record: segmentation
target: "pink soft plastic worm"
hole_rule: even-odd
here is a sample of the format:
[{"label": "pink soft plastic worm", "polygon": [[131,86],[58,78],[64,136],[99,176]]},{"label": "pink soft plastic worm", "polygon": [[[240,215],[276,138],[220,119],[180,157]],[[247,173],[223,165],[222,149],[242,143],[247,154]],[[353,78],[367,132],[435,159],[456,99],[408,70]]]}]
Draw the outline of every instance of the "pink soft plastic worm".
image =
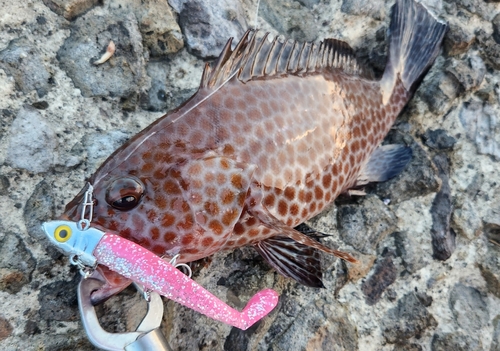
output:
[{"label": "pink soft plastic worm", "polygon": [[129,279],[141,284],[146,288],[157,292],[162,295],[194,310],[206,315],[211,318],[245,330],[272,311],[278,302],[278,294],[269,288],[259,292],[252,297],[244,309],[240,312],[232,308],[185,275],[169,263],[142,247],[126,239],[110,233],[106,233],[95,248],[93,253],[98,262]]}]

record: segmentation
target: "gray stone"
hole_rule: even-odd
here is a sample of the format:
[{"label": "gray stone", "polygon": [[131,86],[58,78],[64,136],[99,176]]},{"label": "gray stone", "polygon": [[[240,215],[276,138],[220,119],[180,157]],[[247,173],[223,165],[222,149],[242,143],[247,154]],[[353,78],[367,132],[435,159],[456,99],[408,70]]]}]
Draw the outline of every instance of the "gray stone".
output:
[{"label": "gray stone", "polygon": [[147,71],[148,75],[151,79],[151,85],[147,93],[141,96],[141,108],[152,111],[164,111],[167,105],[168,100],[170,95],[172,95],[168,90],[166,82],[167,76],[167,68],[165,63],[161,62],[149,62],[147,66]]},{"label": "gray stone", "polygon": [[312,15],[309,11],[302,11],[302,7],[297,1],[275,0],[261,0],[260,5],[259,14],[272,26],[281,34],[282,34],[289,38],[302,42],[316,40],[318,35],[317,30],[310,24],[314,23],[314,19]]},{"label": "gray stone", "polygon": [[[80,17],[72,24],[71,33],[59,50],[57,57],[62,67],[73,81],[76,87],[81,90],[83,96],[87,97],[96,96],[106,96],[127,98],[143,88],[147,83],[143,53],[142,39],[138,27],[137,21],[133,13],[125,10],[111,9],[103,15],[95,15],[92,11]],[[114,42],[116,49],[114,55],[105,63],[98,65],[93,64],[106,50],[110,41]]]},{"label": "gray stone", "polygon": [[496,245],[500,246],[500,225],[499,225],[495,223],[485,223],[484,230],[485,235],[488,240],[494,245]]},{"label": "gray stone", "polygon": [[59,15],[60,15],[69,20],[73,19],[89,10],[95,6],[102,4],[102,0],[43,0],[43,2],[46,6]]},{"label": "gray stone", "polygon": [[440,72],[425,82],[419,90],[422,94],[422,98],[427,104],[431,112],[438,114],[443,114],[451,108],[455,100],[462,92],[462,87],[459,81],[450,73]]},{"label": "gray stone", "polygon": [[384,291],[396,280],[397,276],[397,270],[390,256],[383,258],[379,261],[376,264],[372,275],[365,280],[362,285],[362,290],[366,297],[367,304],[372,305],[376,304],[380,299]]},{"label": "gray stone", "polygon": [[432,203],[431,212],[433,222],[431,230],[433,252],[433,256],[440,260],[447,260],[452,254],[456,248],[455,239],[456,235],[450,227],[450,221],[453,208],[452,207],[451,189],[449,183],[449,159],[443,154],[438,154],[433,159],[434,162],[438,169],[439,175],[442,182],[440,190],[436,195]]},{"label": "gray stone", "polygon": [[37,186],[26,203],[23,214],[23,218],[29,235],[36,240],[45,240],[45,235],[40,225],[45,221],[53,219],[55,215],[54,199],[52,193],[52,187],[45,181],[41,181]]},{"label": "gray stone", "polygon": [[420,345],[412,343],[407,343],[409,344],[399,344],[394,347],[393,351],[421,351],[424,349]]},{"label": "gray stone", "polygon": [[44,110],[48,108],[49,106],[47,102],[45,101],[39,101],[35,102],[31,105],[37,109]]},{"label": "gray stone", "polygon": [[160,56],[173,53],[179,51],[184,46],[184,42],[181,31],[174,16],[170,7],[166,5],[164,1],[151,1],[145,13],[139,18],[139,28],[141,31],[144,42],[144,46],[148,48],[151,53],[151,56]]},{"label": "gray stone", "polygon": [[479,31],[475,34],[479,42],[480,40],[483,56],[490,65],[496,70],[500,70],[500,44],[496,42],[491,34],[483,30],[477,30]]},{"label": "gray stone", "polygon": [[180,28],[172,11],[166,0],[149,0],[143,1],[137,5],[135,11],[139,24],[139,28],[142,35],[144,45],[150,52],[152,57],[156,57],[174,53],[180,50],[184,45],[183,37]]},{"label": "gray stone", "polygon": [[30,106],[26,105],[19,110],[16,118],[12,124],[7,153],[7,161],[12,167],[24,169],[36,173],[46,172],[52,168],[55,162],[56,158],[57,137],[51,127],[37,110]]},{"label": "gray stone", "polygon": [[101,163],[105,161],[106,158],[110,156],[113,152],[115,150],[122,145],[131,137],[131,133],[124,131],[115,130],[107,133],[97,133],[85,136],[82,141],[82,147],[87,153],[87,167],[94,172]]},{"label": "gray stone", "polygon": [[[185,38],[186,45],[191,52],[197,56],[204,58],[209,58],[218,57],[222,49],[230,37],[237,39],[241,38],[248,27],[240,2],[236,2],[229,0],[224,0],[218,1],[212,0],[208,1],[194,0],[169,0],[169,3],[172,7],[179,15],[179,23]],[[216,22],[217,26],[213,26]]]},{"label": "gray stone", "polygon": [[404,343],[409,339],[413,337],[418,337],[428,328],[435,328],[437,325],[435,318],[428,312],[426,308],[421,302],[415,293],[409,293],[401,298],[398,302],[397,307],[390,309],[384,317],[381,323],[382,334],[388,343]]},{"label": "gray stone", "polygon": [[475,340],[472,335],[473,334],[468,335],[460,332],[455,332],[452,333],[435,334],[432,339],[431,348],[432,351],[451,351],[449,350],[458,351],[478,351],[483,350],[482,346],[479,341]]},{"label": "gray stone", "polygon": [[392,204],[400,203],[414,197],[423,196],[438,191],[441,182],[438,176],[436,167],[430,159],[428,154],[424,151],[420,144],[415,141],[410,135],[397,131],[391,131],[384,141],[388,144],[404,144],[412,148],[412,159],[401,174],[385,182],[379,183],[375,186],[376,192],[382,199],[390,199]]},{"label": "gray stone", "polygon": [[5,70],[7,74],[14,78],[17,88],[26,94],[35,89],[39,97],[45,96],[50,88],[49,79],[51,76],[44,64],[41,56],[35,45],[23,37],[18,39],[12,40],[6,48],[0,52],[0,68]]},{"label": "gray stone", "polygon": [[42,286],[38,295],[38,299],[40,306],[39,314],[41,319],[50,323],[52,321],[75,321],[79,318],[77,296],[69,291],[74,291],[77,283],[81,278],[80,274],[76,273],[74,277],[71,281],[58,281]]},{"label": "gray stone", "polygon": [[304,349],[311,350],[358,350],[358,335],[356,326],[352,324],[340,304],[334,301],[327,303],[315,303],[323,312],[320,318],[318,318],[314,307],[309,305],[298,311],[297,315],[293,317],[293,322],[287,327],[287,331],[269,341],[267,350],[282,351],[296,349],[300,350]]},{"label": "gray stone", "polygon": [[340,205],[338,211],[338,225],[341,239],[347,244],[352,246],[357,250],[366,254],[374,253],[378,242],[396,229],[394,215],[384,203],[377,197],[369,194],[363,201],[362,206],[358,205]]},{"label": "gray stone", "polygon": [[2,257],[2,261],[0,261],[0,290],[13,294],[15,294],[21,290],[23,286],[27,284],[31,280],[31,276],[35,268],[36,263],[30,251],[26,247],[24,243],[12,232],[7,232],[4,238],[0,242],[0,257]]},{"label": "gray stone", "polygon": [[499,111],[498,107],[475,100],[471,100],[463,104],[459,116],[460,120],[466,131],[467,137],[476,144],[478,153],[485,154],[493,156],[496,160],[500,160],[500,134],[498,130],[499,128],[497,120],[498,112]]},{"label": "gray stone", "polygon": [[14,328],[13,327],[7,319],[6,319],[2,316],[0,316],[0,341],[4,340],[12,334]]},{"label": "gray stone", "polygon": [[384,11],[384,2],[380,0],[343,0],[341,8],[341,11],[347,14],[351,15],[364,16],[368,16],[372,17],[376,19],[381,19]]},{"label": "gray stone", "polygon": [[304,6],[308,7],[306,8],[311,8],[311,9],[316,5],[320,3],[320,0],[297,0],[298,2]]},{"label": "gray stone", "polygon": [[10,185],[9,179],[4,175],[0,174],[0,196],[9,194],[8,193],[8,192]]},{"label": "gray stone", "polygon": [[151,86],[148,91],[140,96],[140,107],[149,111],[162,111],[166,112],[176,108],[192,96],[193,96],[197,89],[182,89],[175,85],[176,82],[168,79],[172,76],[172,71],[168,64],[163,62],[150,62],[147,67],[148,74],[151,78]]},{"label": "gray stone", "polygon": [[490,349],[489,351],[500,351],[500,315],[497,315],[493,320],[493,325],[494,329],[493,336]]},{"label": "gray stone", "polygon": [[468,27],[463,26],[463,24],[457,24],[452,21],[449,25],[449,31],[445,34],[444,43],[444,49],[445,53],[449,56],[454,56],[462,54],[468,51],[470,47],[474,42],[476,38],[473,32],[472,33]]},{"label": "gray stone", "polygon": [[458,283],[453,288],[451,292],[449,302],[450,308],[457,323],[465,331],[477,337],[476,332],[488,324],[489,316],[488,307],[484,297],[477,289]]},{"label": "gray stone", "polygon": [[461,235],[469,240],[473,240],[475,237],[479,236],[482,230],[482,222],[480,217],[478,213],[473,204],[469,201],[464,201],[460,204],[455,203],[455,207],[452,214],[451,223],[453,229],[457,234]]},{"label": "gray stone", "polygon": [[454,137],[448,135],[444,129],[438,129],[434,130],[428,129],[422,136],[423,142],[424,140],[425,145],[433,149],[444,150],[453,149],[457,141]]},{"label": "gray stone", "polygon": [[493,37],[495,41],[499,44],[500,44],[500,14],[498,14],[493,18],[492,22],[493,30]]},{"label": "gray stone", "polygon": [[480,270],[482,276],[486,283],[487,289],[488,287],[488,292],[492,294],[498,298],[500,298],[500,281],[497,275],[492,271],[497,271],[498,274],[498,269],[495,269],[495,267],[490,268],[488,264],[482,265],[484,264],[479,264],[478,267]]},{"label": "gray stone", "polygon": [[488,6],[486,1],[464,0],[458,0],[456,1],[458,8],[464,9],[473,14],[476,14],[488,21],[490,21],[493,14],[493,10],[492,6]]},{"label": "gray stone", "polygon": [[421,246],[413,236],[405,232],[397,232],[392,235],[394,239],[394,246],[396,249],[396,253],[398,257],[401,257],[403,265],[409,273],[415,273],[424,267],[430,262],[426,259],[427,255],[423,250]]},{"label": "gray stone", "polygon": [[467,91],[476,89],[480,86],[483,81],[484,77],[486,73],[486,68],[483,60],[479,56],[475,55],[471,55],[464,60],[450,59],[447,63],[446,67],[446,71],[453,75],[462,86],[464,91]]}]

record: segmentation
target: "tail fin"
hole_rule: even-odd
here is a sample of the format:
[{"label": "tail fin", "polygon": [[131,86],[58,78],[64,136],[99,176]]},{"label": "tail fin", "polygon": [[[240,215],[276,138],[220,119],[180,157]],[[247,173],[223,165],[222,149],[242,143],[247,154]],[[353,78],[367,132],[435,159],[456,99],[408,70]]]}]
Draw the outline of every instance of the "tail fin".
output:
[{"label": "tail fin", "polygon": [[388,60],[386,68],[381,81],[381,85],[383,97],[383,104],[387,103],[391,95],[398,76],[404,85],[407,91],[414,92],[423,77],[434,61],[439,52],[441,42],[447,29],[447,24],[439,20],[433,15],[421,4],[413,0],[397,0],[392,9],[391,20],[389,31],[389,41]]}]

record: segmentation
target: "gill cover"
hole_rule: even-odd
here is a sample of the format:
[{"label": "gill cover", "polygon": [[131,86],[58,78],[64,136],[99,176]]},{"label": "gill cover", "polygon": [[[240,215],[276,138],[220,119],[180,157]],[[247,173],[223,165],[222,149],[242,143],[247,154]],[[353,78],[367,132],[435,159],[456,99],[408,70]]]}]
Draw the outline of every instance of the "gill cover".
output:
[{"label": "gill cover", "polygon": [[91,227],[85,230],[79,229],[76,222],[59,220],[42,223],[42,228],[52,244],[58,248],[61,252],[70,257],[77,256],[79,261],[85,265],[94,266],[97,261],[93,254],[95,248],[103,237],[105,233],[95,228]]}]

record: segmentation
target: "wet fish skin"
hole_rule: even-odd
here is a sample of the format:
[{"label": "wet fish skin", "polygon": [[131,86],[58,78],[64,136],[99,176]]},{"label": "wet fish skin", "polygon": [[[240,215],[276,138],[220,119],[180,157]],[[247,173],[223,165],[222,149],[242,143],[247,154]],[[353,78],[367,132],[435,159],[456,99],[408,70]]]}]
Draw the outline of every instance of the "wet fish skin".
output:
[{"label": "wet fish skin", "polygon": [[[233,51],[228,44],[218,61],[206,68],[199,91],[182,106],[156,121],[112,154],[89,180],[94,187],[94,225],[125,237],[158,254],[170,257],[179,254],[178,262],[190,262],[224,250],[251,244],[281,273],[310,286],[321,286],[321,271],[315,250],[321,250],[345,259],[355,261],[349,254],[331,249],[292,228],[318,214],[340,194],[358,185],[386,179],[402,168],[412,154],[405,148],[385,149],[379,145],[436,57],[446,26],[438,21],[421,5],[409,0],[398,0],[393,12],[388,66],[381,81],[370,79],[347,44],[330,38],[320,46],[256,39],[255,32],[249,31]],[[80,219],[81,193],[67,206],[64,216],[73,220]],[[408,31],[427,31],[428,36],[406,36],[417,43],[402,42]]]}]

